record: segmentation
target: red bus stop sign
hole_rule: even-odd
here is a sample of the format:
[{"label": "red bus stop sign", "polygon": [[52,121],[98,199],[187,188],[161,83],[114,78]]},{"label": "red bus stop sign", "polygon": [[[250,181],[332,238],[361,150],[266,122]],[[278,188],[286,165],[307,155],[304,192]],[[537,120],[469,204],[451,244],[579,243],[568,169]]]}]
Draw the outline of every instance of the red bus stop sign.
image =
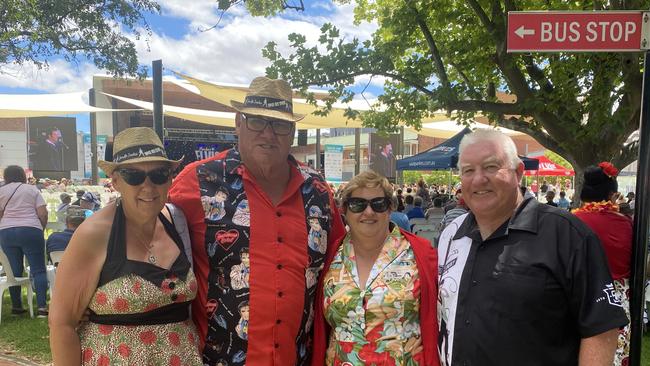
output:
[{"label": "red bus stop sign", "polygon": [[516,52],[637,52],[650,48],[650,39],[648,35],[650,16],[649,12],[633,11],[570,12],[566,11],[522,11],[522,12],[508,12],[507,52]]}]

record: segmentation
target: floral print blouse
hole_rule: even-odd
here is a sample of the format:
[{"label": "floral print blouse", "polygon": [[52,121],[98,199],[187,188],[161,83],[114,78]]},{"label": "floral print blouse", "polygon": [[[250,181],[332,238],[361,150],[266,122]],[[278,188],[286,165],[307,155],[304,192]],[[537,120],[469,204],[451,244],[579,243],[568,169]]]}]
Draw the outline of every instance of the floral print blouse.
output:
[{"label": "floral print blouse", "polygon": [[326,356],[326,364],[346,366],[359,365],[419,365],[423,360],[419,314],[420,298],[420,281],[413,251],[408,241],[395,228],[388,236],[365,284],[360,284],[353,245],[349,234],[345,237],[334,258],[324,278],[324,303],[325,317],[332,329]]}]

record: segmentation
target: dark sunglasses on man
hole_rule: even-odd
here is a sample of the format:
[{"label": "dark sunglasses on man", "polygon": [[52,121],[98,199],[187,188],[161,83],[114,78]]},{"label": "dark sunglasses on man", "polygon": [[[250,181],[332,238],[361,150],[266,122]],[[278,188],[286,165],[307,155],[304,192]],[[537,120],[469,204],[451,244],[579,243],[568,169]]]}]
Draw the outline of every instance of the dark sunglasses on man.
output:
[{"label": "dark sunglasses on man", "polygon": [[165,166],[160,168],[154,169],[147,172],[138,169],[128,168],[124,168],[118,169],[118,172],[124,181],[128,184],[132,186],[136,186],[141,185],[145,180],[147,176],[153,184],[158,185],[162,185],[167,183],[171,177],[171,170]]},{"label": "dark sunglasses on man", "polygon": [[350,197],[346,202],[347,209],[354,213],[359,213],[364,211],[367,207],[369,205],[374,212],[378,213],[382,213],[386,211],[390,208],[390,200],[386,197],[376,197],[369,200],[357,197]]},{"label": "dark sunglasses on man", "polygon": [[290,134],[293,130],[295,123],[293,122],[281,120],[266,118],[255,116],[249,116],[242,114],[243,118],[246,123],[248,129],[255,132],[261,132],[265,130],[268,124],[270,124],[272,130],[276,135],[281,136],[285,136]]}]

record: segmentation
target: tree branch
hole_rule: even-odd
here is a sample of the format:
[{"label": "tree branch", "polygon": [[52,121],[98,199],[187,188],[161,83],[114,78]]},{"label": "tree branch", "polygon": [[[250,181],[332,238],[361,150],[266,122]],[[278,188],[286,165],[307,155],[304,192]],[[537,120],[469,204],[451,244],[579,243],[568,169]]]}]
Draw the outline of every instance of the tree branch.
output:
[{"label": "tree branch", "polygon": [[550,136],[539,129],[532,128],[528,122],[520,118],[511,117],[498,120],[496,122],[498,126],[524,133],[534,138],[539,143],[545,147],[559,154],[564,157],[573,159],[573,156]]},{"label": "tree branch", "polygon": [[456,63],[450,63],[451,66],[457,71],[459,75],[464,81],[467,86],[468,90],[468,94],[472,97],[476,99],[480,99],[481,95],[478,93],[465,73],[460,67],[461,66]]},{"label": "tree branch", "polygon": [[[399,81],[409,86],[414,88],[423,93],[429,96],[435,96],[434,92],[430,90],[425,87],[414,82],[413,81],[394,73],[363,70],[359,70],[359,71],[336,77],[325,80],[321,80],[316,83],[319,85],[327,85],[335,83],[345,79],[353,77],[366,75],[377,76],[382,76],[394,79]],[[314,81],[308,81],[308,82],[293,85],[294,88],[308,87],[314,84]]]},{"label": "tree branch", "polygon": [[615,156],[611,159],[613,164],[621,169],[625,167],[634,161],[638,159],[639,145],[639,141],[635,141],[625,146],[620,150],[620,155]]},{"label": "tree branch", "polygon": [[413,1],[407,0],[406,1],[407,6],[415,13],[415,19],[426,40],[429,50],[434,62],[440,82],[444,88],[451,91],[451,85],[448,78],[447,72],[440,53],[432,34],[421,14],[416,7]]},{"label": "tree branch", "polygon": [[480,100],[465,100],[461,101],[457,101],[449,104],[450,110],[458,110],[470,112],[483,112],[513,115],[517,115],[521,113],[520,106],[518,103],[498,103]]}]

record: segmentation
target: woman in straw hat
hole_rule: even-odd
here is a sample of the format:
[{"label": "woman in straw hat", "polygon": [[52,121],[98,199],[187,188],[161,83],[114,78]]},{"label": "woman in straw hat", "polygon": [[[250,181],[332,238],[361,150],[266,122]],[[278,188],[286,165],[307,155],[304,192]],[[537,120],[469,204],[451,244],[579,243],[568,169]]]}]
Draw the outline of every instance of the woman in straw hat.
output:
[{"label": "woman in straw hat", "polygon": [[[124,130],[115,136],[113,162],[100,161],[99,165],[111,178],[116,189],[121,195],[120,199],[89,217],[76,231],[57,269],[57,290],[52,301],[49,321],[52,353],[55,365],[117,364],[158,365],[166,364],[202,365],[198,349],[196,329],[189,318],[189,304],[196,294],[197,285],[181,239],[171,219],[170,213],[164,209],[172,174],[181,161],[168,160],[161,141],[152,129],[141,127]],[[89,320],[77,328],[85,310],[89,308]],[[178,217],[174,216],[174,221],[178,225]]]}]

